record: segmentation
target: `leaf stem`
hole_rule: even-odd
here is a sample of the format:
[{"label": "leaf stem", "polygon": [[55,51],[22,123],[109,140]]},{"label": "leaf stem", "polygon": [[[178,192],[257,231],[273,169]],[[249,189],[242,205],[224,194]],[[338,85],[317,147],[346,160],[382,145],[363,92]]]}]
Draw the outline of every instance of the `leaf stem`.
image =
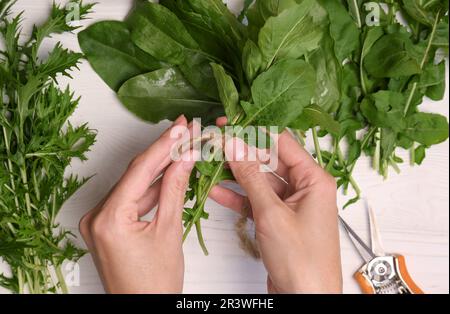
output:
[{"label": "leaf stem", "polygon": [[373,160],[373,168],[378,172],[380,172],[380,168],[381,152],[381,131],[378,127],[375,136],[375,140],[376,144],[375,149]]},{"label": "leaf stem", "polygon": [[314,126],[312,129],[311,127],[313,137],[314,145],[317,159],[319,164],[321,168],[324,168],[325,166],[322,157],[320,145],[316,129]]},{"label": "leaf stem", "polygon": [[415,152],[415,144],[414,141],[410,149],[410,166],[413,167],[415,166],[415,159],[416,161]]},{"label": "leaf stem", "polygon": [[[428,56],[435,36],[437,27],[440,17],[440,9],[436,15],[436,16],[430,36],[427,45],[425,52],[420,64],[420,68],[422,71],[424,67],[427,60],[428,60]],[[414,82],[410,93],[407,99],[407,102],[405,106],[404,112],[404,116],[406,116],[408,112],[418,85],[418,83]]]},{"label": "leaf stem", "polygon": [[296,129],[294,130],[293,131],[294,135],[295,134],[297,139],[301,146],[305,146],[306,145],[304,136],[300,130]]},{"label": "leaf stem", "polygon": [[[356,182],[353,177],[351,171],[353,171],[353,167],[352,167],[348,174],[348,178],[349,182],[352,186],[355,191],[356,195],[359,197],[361,194],[361,190]],[[345,163],[343,153],[338,143],[337,148],[337,154],[338,158],[343,166],[346,167],[348,166]]]},{"label": "leaf stem", "polygon": [[55,261],[53,261],[55,269],[55,272],[58,279],[61,290],[63,294],[68,294],[69,292],[69,290],[65,281],[64,277],[62,273],[61,267],[60,265],[56,265]]},{"label": "leaf stem", "polygon": [[195,222],[196,231],[199,243],[203,251],[203,252],[206,256],[210,254],[209,253],[207,249],[203,238],[203,233],[202,235],[200,220],[199,220]]},{"label": "leaf stem", "polygon": [[357,24],[358,28],[360,28],[362,27],[362,23],[361,14],[360,14],[358,5],[357,0],[351,0],[351,3],[353,7],[356,19],[357,19]]},{"label": "leaf stem", "polygon": [[199,219],[200,219],[207,199],[212,188],[215,186],[217,179],[222,171],[224,167],[225,163],[225,161],[221,161],[215,170],[212,177],[210,178],[206,187],[202,192],[202,196],[196,203],[196,210],[193,217],[188,223],[184,232],[183,237],[183,241],[185,241],[194,224],[196,224]]}]

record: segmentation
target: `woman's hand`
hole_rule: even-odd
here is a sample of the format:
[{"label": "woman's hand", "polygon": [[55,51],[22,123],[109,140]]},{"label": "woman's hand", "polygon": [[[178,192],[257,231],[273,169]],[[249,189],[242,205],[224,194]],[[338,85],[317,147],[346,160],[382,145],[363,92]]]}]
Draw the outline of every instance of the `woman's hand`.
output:
[{"label": "woman's hand", "polygon": [[[217,185],[209,196],[224,206],[239,211],[249,206],[256,226],[256,240],[265,266],[268,272],[268,290],[272,293],[341,293],[342,286],[336,193],[336,184],[334,178],[327,174],[296,141],[287,131],[279,137],[279,159],[277,173],[287,181],[288,185],[272,174],[260,172],[260,164],[256,161],[248,161],[248,151],[242,143],[236,145],[232,142],[239,141],[239,138],[225,144],[225,153],[231,169],[237,181],[247,194],[246,197]],[[244,147],[244,152],[232,147]]]},{"label": "woman's hand", "polygon": [[[151,146],[143,153],[135,158],[124,175],[103,201],[85,215],[80,222],[80,231],[93,257],[106,291],[110,293],[178,293],[182,292],[184,273],[184,259],[182,249],[182,213],[189,176],[194,165],[194,161],[171,161],[170,152],[177,139],[171,138],[169,129]],[[157,214],[152,222],[141,221],[140,218],[154,208],[159,203]],[[175,121],[174,126],[186,126],[187,120],[182,116]],[[163,178],[152,184],[165,170]]]}]

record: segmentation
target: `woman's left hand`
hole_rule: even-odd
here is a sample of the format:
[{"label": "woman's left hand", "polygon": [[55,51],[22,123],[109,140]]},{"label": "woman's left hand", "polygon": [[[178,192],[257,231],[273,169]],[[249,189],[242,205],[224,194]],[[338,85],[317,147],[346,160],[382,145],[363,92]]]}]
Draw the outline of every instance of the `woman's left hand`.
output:
[{"label": "woman's left hand", "polygon": [[[171,137],[170,128],[152,145],[132,161],[124,175],[103,201],[85,215],[80,222],[80,231],[91,253],[107,293],[178,293],[182,292],[184,273],[184,260],[182,248],[182,215],[185,195],[188,185],[189,177],[194,165],[194,161],[171,161],[171,150],[178,139]],[[152,222],[142,221],[139,219],[147,213],[158,204],[158,210]],[[182,116],[175,121],[174,126],[186,126],[186,119]],[[164,171],[164,177],[152,184]]]}]

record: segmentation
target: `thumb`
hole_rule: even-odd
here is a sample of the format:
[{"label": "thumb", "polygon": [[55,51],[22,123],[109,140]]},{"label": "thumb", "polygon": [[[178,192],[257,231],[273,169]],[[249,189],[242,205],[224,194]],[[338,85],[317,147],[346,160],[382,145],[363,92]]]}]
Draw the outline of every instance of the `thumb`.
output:
[{"label": "thumb", "polygon": [[182,225],[182,216],[185,200],[185,196],[188,186],[189,178],[195,164],[195,160],[192,156],[188,158],[190,159],[184,158],[171,164],[166,171],[163,178],[161,187],[157,217],[158,224],[159,223],[166,226]]},{"label": "thumb", "polygon": [[240,186],[244,189],[251,204],[255,218],[259,214],[265,211],[274,209],[280,206],[281,201],[272,188],[267,178],[265,173],[261,171],[261,165],[256,156],[256,148],[248,146],[242,139],[235,138],[226,142],[225,147],[225,152],[226,158],[235,177]]}]

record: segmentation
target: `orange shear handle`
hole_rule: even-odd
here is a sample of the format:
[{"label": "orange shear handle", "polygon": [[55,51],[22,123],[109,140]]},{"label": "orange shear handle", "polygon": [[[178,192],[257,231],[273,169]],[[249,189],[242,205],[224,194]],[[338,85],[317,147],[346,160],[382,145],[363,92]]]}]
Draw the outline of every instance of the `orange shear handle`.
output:
[{"label": "orange shear handle", "polygon": [[360,287],[361,291],[365,294],[375,294],[375,290],[371,283],[362,273],[358,271],[354,274],[354,278],[355,278],[357,282]]},{"label": "orange shear handle", "polygon": [[396,260],[399,273],[401,277],[405,283],[409,288],[413,294],[424,294],[423,290],[421,290],[413,280],[410,275],[407,269],[406,264],[405,257],[401,255],[396,255]]}]

